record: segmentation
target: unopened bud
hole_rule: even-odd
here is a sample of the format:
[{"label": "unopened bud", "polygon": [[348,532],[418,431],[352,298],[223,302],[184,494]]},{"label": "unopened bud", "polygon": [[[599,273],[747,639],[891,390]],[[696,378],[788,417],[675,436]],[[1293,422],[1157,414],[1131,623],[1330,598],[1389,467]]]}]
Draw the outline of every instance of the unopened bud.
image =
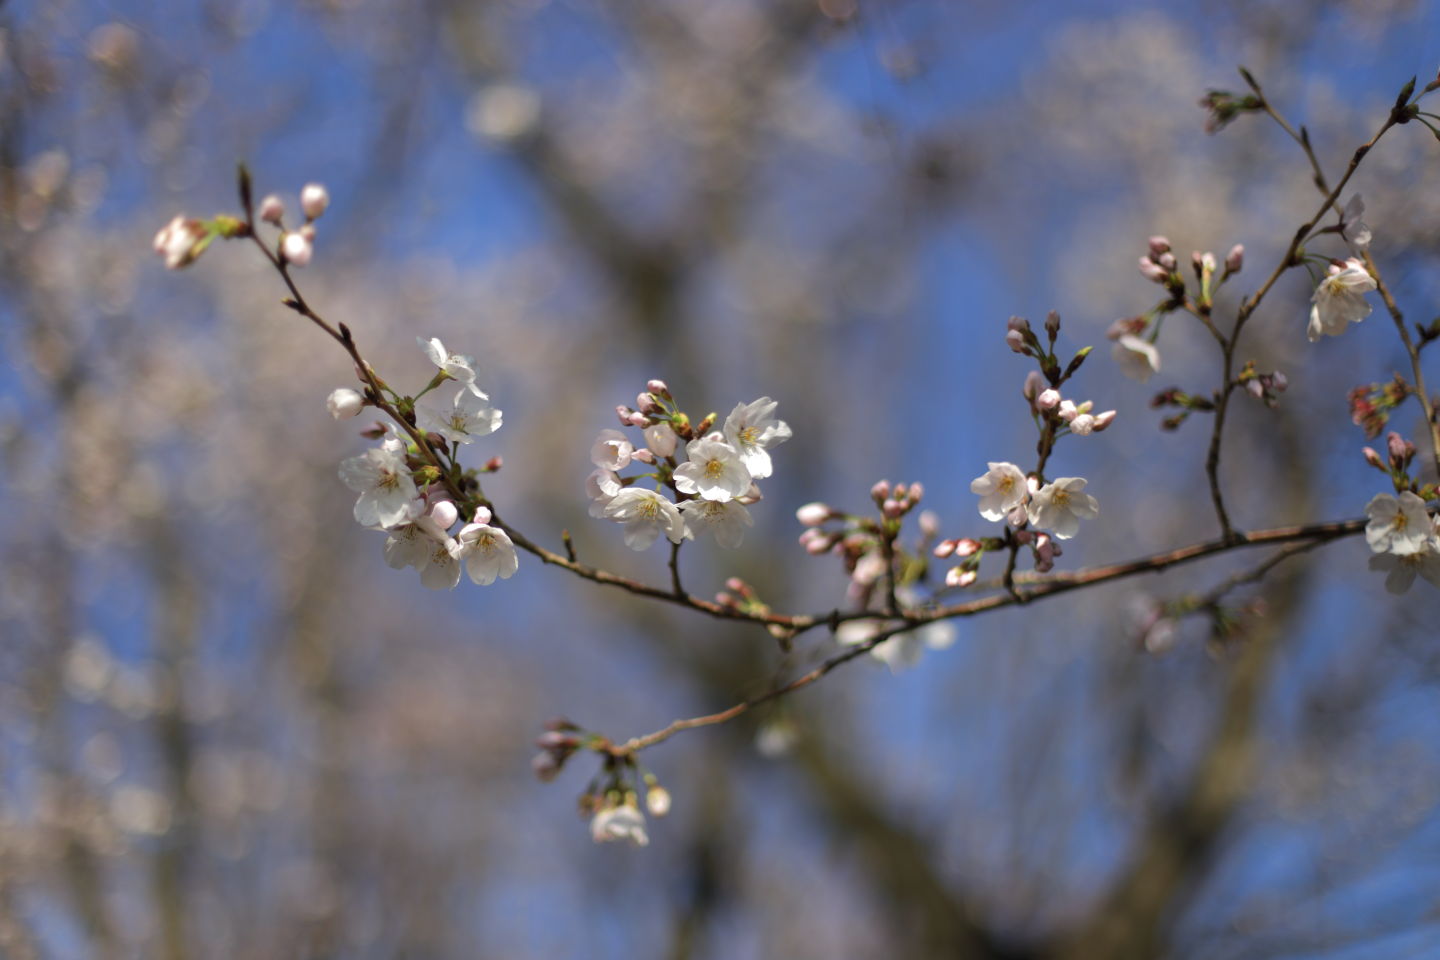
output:
[{"label": "unopened bud", "polygon": [[1039,393],[1043,388],[1044,381],[1039,372],[1035,370],[1031,370],[1027,375],[1022,387],[1022,394],[1024,398],[1033,403]]},{"label": "unopened bud", "polygon": [[1053,340],[1057,337],[1061,326],[1061,318],[1057,311],[1052,310],[1047,315],[1045,322],[1045,329],[1049,338]]},{"label": "unopened bud", "polygon": [[658,414],[663,412],[663,409],[651,393],[640,393],[637,397],[636,409],[645,414]]},{"label": "unopened bud", "polygon": [[318,219],[328,209],[329,199],[328,191],[323,185],[316,183],[306,184],[301,193],[301,206],[308,220]]},{"label": "unopened bud", "polygon": [[1156,259],[1157,264],[1169,273],[1172,273],[1177,269],[1178,263],[1175,257],[1172,253],[1167,252]]},{"label": "unopened bud", "polygon": [[626,425],[643,428],[649,424],[649,419],[645,414],[635,411],[629,414]]},{"label": "unopened bud", "polygon": [[458,509],[452,501],[446,500],[441,500],[432,505],[429,512],[430,519],[436,523],[441,530],[449,530],[454,524],[458,518]]},{"label": "unopened bud", "polygon": [[663,397],[670,397],[670,392],[667,385],[663,380],[657,379],[650,379],[646,385],[646,390],[650,393]]},{"label": "unopened bud", "polygon": [[339,388],[331,392],[327,399],[327,408],[333,418],[338,420],[354,417],[360,413],[364,405],[364,399],[362,395],[353,389]]},{"label": "unopened bud", "polygon": [[531,763],[533,773],[541,782],[551,782],[556,778],[561,768],[561,762],[556,755],[548,751],[542,751],[533,757]]},{"label": "unopened bud", "polygon": [[1236,244],[1231,249],[1227,255],[1225,261],[1226,274],[1232,274],[1240,272],[1243,266],[1244,252],[1244,246],[1241,244]]},{"label": "unopened bud", "polygon": [[1170,243],[1166,237],[1159,235],[1149,237],[1148,242],[1149,250],[1152,257],[1157,258],[1162,255],[1168,253],[1171,249]]},{"label": "unopened bud", "polygon": [[1377,451],[1372,448],[1367,446],[1362,451],[1364,458],[1368,464],[1378,469],[1383,470],[1387,469]]},{"label": "unopened bud", "polygon": [[933,554],[936,558],[943,559],[947,558],[955,553],[957,541],[953,540],[942,540],[933,548]]},{"label": "unopened bud", "polygon": [[1148,257],[1140,257],[1139,262],[1139,270],[1145,278],[1156,283],[1165,283],[1170,275],[1167,270]]},{"label": "unopened bud", "polygon": [[482,467],[482,472],[491,473],[497,472],[503,467],[503,457],[496,455],[488,460]]},{"label": "unopened bud", "polygon": [[1018,354],[1025,354],[1027,350],[1025,338],[1020,331],[1013,329],[1007,332],[1005,339],[1007,346],[1014,352]]},{"label": "unopened bud", "polygon": [[1108,410],[1094,416],[1093,430],[1097,432],[1105,430],[1117,417],[1117,410]]},{"label": "unopened bud", "polygon": [[643,462],[649,464],[653,464],[656,458],[652,451],[647,448],[636,448],[632,453],[632,458],[637,461]]},{"label": "unopened bud", "polygon": [[826,504],[818,502],[813,502],[800,507],[796,513],[797,520],[803,525],[809,527],[816,527],[828,521],[833,515],[832,509]]},{"label": "unopened bud", "polygon": [[1397,432],[1392,431],[1387,434],[1386,440],[1388,453],[1392,463],[1400,463],[1407,459],[1407,446],[1413,452],[1413,447]]},{"label": "unopened bud", "polygon": [[314,230],[308,226],[286,234],[282,243],[282,252],[285,259],[291,264],[302,267],[308,265],[313,255],[313,244]]},{"label": "unopened bud", "polygon": [[892,498],[888,498],[882,503],[881,508],[883,515],[891,520],[902,516],[905,511],[905,505],[900,501]]},{"label": "unopened bud", "polygon": [[623,405],[617,405],[615,409],[618,418],[620,422],[621,426],[629,426],[632,412],[631,408]]},{"label": "unopened bud", "polygon": [[977,552],[980,548],[980,542],[972,538],[963,538],[955,541],[954,554],[960,557],[968,557]]},{"label": "unopened bud", "polygon": [[975,582],[978,577],[978,569],[968,569],[962,566],[950,568],[946,575],[946,585],[950,587],[965,587]]},{"label": "unopened bud", "polygon": [[1036,406],[1042,410],[1050,410],[1061,404],[1062,400],[1060,392],[1054,388],[1047,388],[1038,395],[1036,399]]},{"label": "unopened bud", "polygon": [[668,791],[660,785],[656,784],[647,788],[646,795],[646,804],[648,812],[654,817],[659,818],[666,816],[671,808],[671,797]]},{"label": "unopened bud", "polygon": [[272,194],[265,197],[259,205],[258,212],[261,220],[272,224],[279,225],[283,219],[285,211],[284,203],[279,196]]},{"label": "unopened bud", "polygon": [[871,498],[878,504],[883,502],[890,494],[891,487],[888,480],[880,480],[873,485],[870,491]]}]

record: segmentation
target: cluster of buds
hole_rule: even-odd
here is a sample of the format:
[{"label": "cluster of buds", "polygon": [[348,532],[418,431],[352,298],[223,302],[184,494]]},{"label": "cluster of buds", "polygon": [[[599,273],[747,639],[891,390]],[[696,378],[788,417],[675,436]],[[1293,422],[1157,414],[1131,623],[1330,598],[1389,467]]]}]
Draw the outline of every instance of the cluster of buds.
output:
[{"label": "cluster of buds", "polygon": [[1178,408],[1178,412],[1164,418],[1161,422],[1162,429],[1175,430],[1195,411],[1212,411],[1216,408],[1213,399],[1185,393],[1177,388],[1170,388],[1155,395],[1150,402],[1151,408],[1158,409],[1170,407]]},{"label": "cluster of buds", "polygon": [[888,480],[881,480],[872,486],[870,493],[872,500],[886,519],[896,520],[904,516],[920,504],[924,492],[922,484],[917,482],[908,485],[903,483],[896,484],[892,487]]},{"label": "cluster of buds", "polygon": [[257,211],[260,219],[281,229],[279,251],[284,262],[297,266],[307,266],[312,259],[316,230],[315,223],[329,207],[329,195],[325,187],[317,183],[311,183],[302,188],[300,196],[301,209],[305,219],[304,223],[294,231],[285,231],[284,222],[286,210],[283,200],[276,194],[267,195],[260,203]]},{"label": "cluster of buds", "polygon": [[1178,262],[1166,237],[1157,235],[1149,238],[1148,245],[1148,252],[1139,259],[1138,263],[1140,272],[1147,280],[1163,286],[1174,296],[1178,297],[1183,295],[1185,283],[1179,272]]},{"label": "cluster of buds", "polygon": [[[179,215],[157,233],[152,246],[168,269],[179,269],[194,263],[216,238],[232,239],[252,236],[252,223],[230,215],[219,215],[208,221]],[[265,196],[255,211],[260,221],[279,227],[282,231],[274,253],[281,263],[304,267],[311,261],[316,232],[314,223],[329,206],[329,194],[322,184],[310,183],[301,190],[301,204],[305,217],[305,224],[295,231],[284,230],[285,205],[278,195]],[[239,177],[240,193],[248,214],[250,207],[251,186],[248,172],[242,166]]]},{"label": "cluster of buds", "polygon": [[725,589],[716,593],[716,601],[720,606],[743,614],[761,616],[769,613],[769,607],[761,601],[752,586],[738,577],[729,577],[725,583]]},{"label": "cluster of buds", "polygon": [[1260,111],[1264,109],[1263,101],[1257,96],[1252,94],[1239,95],[1225,90],[1211,89],[1198,102],[1199,106],[1208,111],[1204,132],[1211,134],[1218,132],[1243,113]]},{"label": "cluster of buds", "polygon": [[1284,392],[1288,386],[1288,380],[1283,372],[1277,371],[1263,373],[1256,371],[1254,361],[1247,361],[1237,380],[1251,396],[1263,402],[1268,407],[1274,408],[1279,403],[1279,394]]},{"label": "cluster of buds", "polygon": [[531,759],[532,772],[543,782],[549,782],[555,779],[568,759],[583,747],[581,729],[562,716],[547,722],[544,733],[537,739],[536,744],[541,750]]},{"label": "cluster of buds", "polygon": [[1074,435],[1085,436],[1105,430],[1116,419],[1117,411],[1110,410],[1095,414],[1091,412],[1094,406],[1093,401],[1087,400],[1077,405],[1071,400],[1063,398],[1057,388],[1046,388],[1035,397],[1034,406],[1044,416],[1051,418]]},{"label": "cluster of buds", "polygon": [[1388,423],[1390,412],[1401,404],[1413,391],[1403,378],[1396,374],[1391,381],[1357,386],[1349,392],[1348,399],[1352,422],[1363,429],[1367,439],[1372,439],[1380,434]]},{"label": "cluster of buds", "polygon": [[[621,430],[602,430],[590,450],[595,469],[587,480],[591,516],[610,519],[625,525],[625,544],[636,550],[648,549],[662,534],[675,545],[708,532],[724,547],[738,547],[752,521],[747,506],[762,499],[756,480],[771,476],[773,468],[769,449],[791,438],[790,426],[772,416],[778,404],[768,397],[736,405],[719,431],[712,430],[718,417],[711,412],[696,425],[677,405],[666,383],[651,379],[633,407],[621,406],[615,408],[622,427],[641,429],[644,438],[638,444]],[[643,473],[622,478],[619,472],[637,464],[647,469]],[[654,482],[654,490],[634,486],[642,479]],[[676,496],[673,500],[660,491],[668,488]],[[684,460],[679,459],[682,440]]]},{"label": "cluster of buds", "polygon": [[[640,810],[640,794],[635,781],[636,765],[631,757],[622,762],[607,760],[607,785],[601,790],[589,790],[581,796],[579,804],[581,815],[589,817],[592,840],[597,843],[624,841],[638,847],[645,847],[649,842],[645,813]],[[645,772],[641,777],[645,790],[645,809],[652,817],[661,818],[669,813],[672,803],[670,794],[651,773]]]},{"label": "cluster of buds", "polygon": [[980,563],[986,551],[1001,549],[1005,542],[998,538],[985,538],[980,540],[966,537],[942,540],[934,546],[932,553],[938,559],[956,558],[962,562],[946,571],[945,586],[953,588],[970,586],[977,579]]},{"label": "cluster of buds", "polygon": [[896,484],[881,479],[871,487],[870,496],[879,516],[850,515],[823,503],[808,503],[797,510],[797,520],[806,527],[798,540],[806,552],[815,556],[832,554],[840,558],[849,578],[847,598],[856,605],[868,605],[876,586],[891,576],[898,588],[918,581],[926,572],[925,556],[938,533],[941,522],[933,512],[925,510],[918,514],[919,540],[909,548],[899,540],[903,519],[921,504],[925,491],[920,483]]}]

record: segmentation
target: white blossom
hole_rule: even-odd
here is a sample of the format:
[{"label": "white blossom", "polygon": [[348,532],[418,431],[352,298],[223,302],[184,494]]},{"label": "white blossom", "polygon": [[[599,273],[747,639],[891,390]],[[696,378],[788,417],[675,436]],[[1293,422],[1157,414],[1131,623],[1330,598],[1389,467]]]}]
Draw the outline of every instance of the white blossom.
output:
[{"label": "white blossom", "polygon": [[458,560],[463,560],[468,577],[477,585],[490,585],[496,578],[507,579],[518,570],[518,559],[513,542],[505,531],[489,525],[490,511],[482,507],[478,509],[473,520],[462,528],[456,536],[451,547],[451,553]]},{"label": "white blossom", "polygon": [[625,525],[624,542],[635,551],[648,549],[662,533],[673,543],[679,543],[685,538],[685,524],[679,509],[675,504],[655,491],[631,487],[621,491],[605,507],[602,515]]},{"label": "white blossom", "polygon": [[1161,362],[1158,350],[1152,343],[1132,334],[1124,334],[1118,338],[1112,347],[1112,358],[1125,376],[1142,383],[1147,382],[1152,375],[1161,369]]},{"label": "white blossom", "polygon": [[282,222],[285,212],[285,206],[280,197],[274,194],[269,194],[261,202],[258,209],[258,214],[261,220],[278,226]]},{"label": "white blossom", "polygon": [[1372,308],[1365,300],[1363,295],[1377,288],[1376,282],[1359,259],[1349,258],[1343,265],[1332,264],[1327,275],[1315,289],[1307,334],[1312,343],[1323,335],[1337,336],[1344,333],[1350,323],[1363,321],[1371,312]]},{"label": "white blossom", "polygon": [[983,518],[993,521],[1000,520],[1009,512],[1026,501],[1028,494],[1025,474],[1016,465],[1006,462],[989,462],[987,474],[973,480],[970,486],[971,492],[980,495],[979,512]]},{"label": "white blossom", "polygon": [[294,232],[286,233],[282,241],[281,249],[286,261],[293,265],[302,267],[308,265],[312,261],[315,232],[313,227],[307,225]]},{"label": "white blossom", "polygon": [[679,504],[688,537],[696,538],[703,533],[712,533],[719,546],[732,549],[739,547],[743,540],[746,528],[754,524],[747,508],[735,501],[724,502],[709,500],[688,500]]},{"label": "white blossom", "polygon": [[634,796],[630,794],[621,802],[609,800],[595,814],[591,822],[591,838],[597,843],[625,840],[636,846],[644,847],[649,843],[645,818],[636,804]]},{"label": "white blossom", "polygon": [[1361,194],[1353,195],[1342,212],[1342,234],[1353,251],[1361,254],[1369,248],[1373,237],[1370,227],[1363,222],[1364,204]]},{"label": "white blossom", "polygon": [[454,540],[446,537],[445,541],[434,541],[427,561],[424,566],[419,568],[421,582],[427,589],[438,590],[453,589],[459,582],[461,571],[460,561],[455,555]]},{"label": "white blossom", "polygon": [[590,451],[591,462],[599,468],[618,472],[629,465],[635,451],[634,445],[624,432],[614,429],[605,429],[600,432]]},{"label": "white blossom", "polygon": [[713,433],[705,437],[692,441],[686,447],[687,462],[676,468],[673,474],[676,488],[682,492],[697,495],[705,499],[724,502],[745,495],[751,485],[751,476],[740,453],[719,434]]},{"label": "white blossom", "polygon": [[1398,498],[1386,493],[1377,494],[1364,509],[1369,521],[1366,527],[1366,540],[1373,552],[1380,553],[1409,554],[1422,551],[1434,543],[1435,534],[1423,500],[1413,492],[1405,491]]},{"label": "white blossom", "polygon": [[614,471],[602,467],[595,470],[586,479],[586,491],[591,500],[589,511],[590,517],[603,518],[606,505],[625,487],[618,476]]},{"label": "white blossom", "polygon": [[723,434],[738,453],[751,476],[759,480],[772,475],[772,463],[768,449],[792,437],[792,430],[785,422],[772,418],[778,403],[767,396],[747,404],[737,404],[725,421]]},{"label": "white blossom", "polygon": [[476,438],[490,434],[502,425],[503,415],[501,410],[487,406],[487,398],[479,396],[468,390],[461,390],[456,395],[449,410],[439,410],[424,404],[417,404],[416,410],[418,426],[430,432],[438,433],[453,443],[468,444]]},{"label": "white blossom", "polygon": [[1369,569],[1386,572],[1385,589],[1392,594],[1399,595],[1408,592],[1418,574],[1436,587],[1440,587],[1440,555],[1432,545],[1427,545],[1423,550],[1406,554],[1384,553],[1373,555],[1369,561]]},{"label": "white blossom", "polygon": [[473,356],[449,353],[438,338],[425,339],[417,337],[417,341],[431,363],[455,380],[463,384],[470,392],[483,400],[488,400],[489,396],[476,385],[476,374]]},{"label": "white blossom", "polygon": [[1058,478],[1034,493],[1027,507],[1027,516],[1033,526],[1051,531],[1058,539],[1069,539],[1078,532],[1079,520],[1092,518],[1098,514],[1099,508],[1098,503],[1093,496],[1083,492],[1087,482],[1082,478]]},{"label": "white blossom", "polygon": [[345,388],[337,388],[327,398],[327,408],[333,418],[338,420],[354,417],[360,413],[364,405],[364,399],[362,395],[353,389]]},{"label": "white blossom", "polygon": [[670,424],[664,421],[647,426],[643,431],[647,447],[656,457],[663,458],[673,455],[677,447],[678,437]]},{"label": "white blossom", "polygon": [[404,462],[403,454],[387,446],[367,450],[364,454],[342,461],[339,472],[340,479],[352,490],[360,493],[354,508],[355,519],[365,527],[378,526],[387,529],[412,518],[413,514],[411,502],[418,494],[410,472]]},{"label": "white blossom", "polygon": [[174,218],[156,234],[153,243],[153,250],[162,256],[167,269],[179,269],[192,263],[205,249],[209,235],[202,221],[181,215]]}]

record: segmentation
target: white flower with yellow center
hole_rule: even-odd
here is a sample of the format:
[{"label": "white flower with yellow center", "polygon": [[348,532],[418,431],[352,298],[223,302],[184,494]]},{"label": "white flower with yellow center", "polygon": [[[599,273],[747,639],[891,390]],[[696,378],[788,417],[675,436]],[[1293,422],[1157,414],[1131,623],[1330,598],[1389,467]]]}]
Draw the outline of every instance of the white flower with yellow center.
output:
[{"label": "white flower with yellow center", "polygon": [[417,342],[425,353],[427,357],[435,366],[455,380],[465,385],[471,393],[483,400],[489,400],[488,396],[476,384],[476,374],[473,357],[449,352],[438,338],[425,339],[417,337]]},{"label": "white flower with yellow center", "polygon": [[723,435],[738,453],[750,475],[757,479],[770,477],[773,467],[768,449],[792,437],[792,432],[788,424],[772,417],[778,403],[767,396],[747,404],[737,404],[725,421]]},{"label": "white flower with yellow center", "polygon": [[685,538],[685,525],[680,511],[674,503],[654,491],[630,487],[623,490],[612,498],[604,510],[604,516],[625,525],[624,537],[626,545],[637,551],[649,548],[662,532],[673,543],[679,543]]},{"label": "white flower with yellow center", "polygon": [[743,541],[746,528],[754,524],[747,508],[735,501],[689,500],[678,504],[683,516],[687,536],[693,538],[707,532],[712,533],[719,546],[732,549],[739,547]]},{"label": "white flower with yellow center", "polygon": [[980,495],[979,511],[983,518],[993,521],[1001,520],[1012,510],[1025,502],[1028,496],[1026,476],[1016,465],[1006,462],[989,462],[987,474],[973,480],[970,486],[971,492]]},{"label": "white flower with yellow center", "polygon": [[466,572],[476,585],[489,585],[498,578],[506,580],[518,570],[518,560],[514,544],[504,530],[488,525],[492,515],[488,509],[482,507],[477,510],[474,520],[463,527],[452,542],[451,553],[458,560],[464,560]]},{"label": "white flower with yellow center", "polygon": [[401,453],[387,445],[368,450],[362,455],[342,461],[338,475],[350,489],[360,494],[354,508],[355,519],[365,527],[379,526],[387,529],[413,518],[412,502],[418,495],[413,479]]},{"label": "white flower with yellow center", "polygon": [[1331,264],[1328,274],[1315,289],[1307,334],[1310,341],[1315,342],[1323,335],[1337,336],[1344,333],[1350,323],[1363,321],[1373,309],[1365,300],[1363,295],[1378,288],[1376,282],[1360,260],[1351,257],[1342,264]]},{"label": "white flower with yellow center", "polygon": [[1087,482],[1084,478],[1058,478],[1034,493],[1027,506],[1027,516],[1032,526],[1051,531],[1057,539],[1069,539],[1078,532],[1079,520],[1093,518],[1099,513],[1098,503],[1094,497],[1083,492]]},{"label": "white flower with yellow center", "polygon": [[501,410],[487,406],[487,400],[483,395],[479,396],[467,390],[462,390],[454,397],[450,410],[435,409],[427,405],[417,405],[416,410],[418,425],[429,432],[440,434],[453,443],[469,444],[477,437],[488,435],[498,429],[504,420]]},{"label": "white flower with yellow center", "polygon": [[687,462],[675,469],[674,477],[676,487],[680,492],[697,495],[707,500],[723,502],[743,496],[751,485],[751,475],[738,451],[719,434],[711,435],[691,442],[686,447]]},{"label": "white flower with yellow center", "polygon": [[1366,540],[1373,552],[1402,555],[1420,552],[1433,543],[1435,538],[1434,531],[1423,500],[1413,492],[1405,491],[1398,498],[1386,493],[1377,494],[1364,509],[1369,521],[1366,528]]}]

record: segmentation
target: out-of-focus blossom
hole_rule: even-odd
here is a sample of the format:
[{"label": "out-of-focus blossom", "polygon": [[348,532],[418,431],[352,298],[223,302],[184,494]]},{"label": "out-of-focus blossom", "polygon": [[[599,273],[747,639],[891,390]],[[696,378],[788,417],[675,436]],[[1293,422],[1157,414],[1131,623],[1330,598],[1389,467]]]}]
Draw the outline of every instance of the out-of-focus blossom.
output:
[{"label": "out-of-focus blossom", "polygon": [[1126,334],[1119,337],[1112,347],[1112,357],[1124,375],[1141,383],[1147,382],[1152,375],[1161,369],[1160,354],[1154,345],[1138,336]]},{"label": "out-of-focus blossom", "polygon": [[1364,294],[1376,289],[1377,285],[1361,261],[1351,257],[1342,264],[1331,264],[1328,275],[1316,288],[1307,332],[1310,342],[1318,341],[1322,335],[1337,336],[1344,333],[1350,323],[1357,323],[1368,317],[1373,308],[1364,300]]},{"label": "out-of-focus blossom", "polygon": [[345,388],[337,388],[327,398],[327,408],[332,417],[338,420],[352,418],[360,413],[364,405],[364,399],[362,395],[353,389]]}]

